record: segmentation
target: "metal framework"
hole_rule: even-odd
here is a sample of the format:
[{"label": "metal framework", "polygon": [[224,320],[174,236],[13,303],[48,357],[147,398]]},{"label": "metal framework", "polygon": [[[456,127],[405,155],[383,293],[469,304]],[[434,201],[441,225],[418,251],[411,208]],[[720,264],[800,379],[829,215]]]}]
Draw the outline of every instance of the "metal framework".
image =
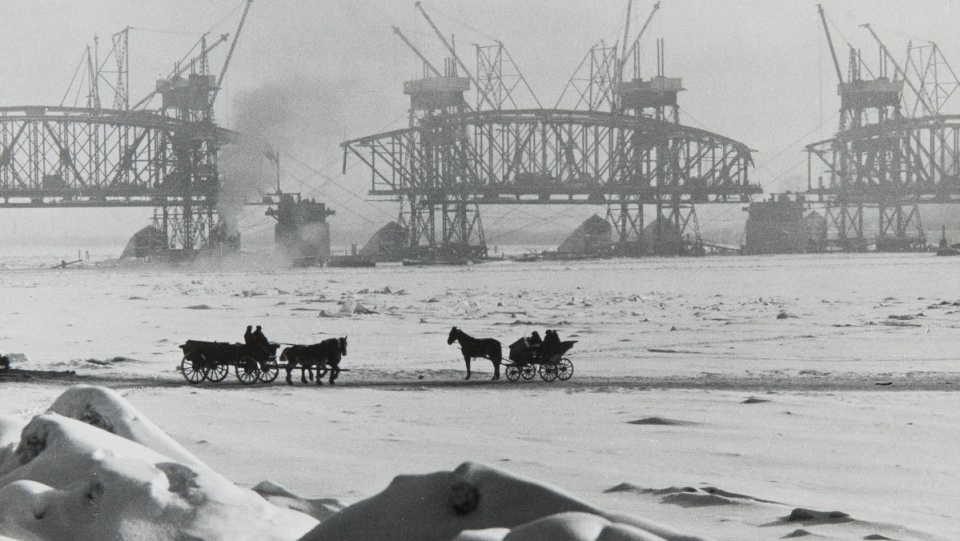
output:
[{"label": "metal framework", "polygon": [[815,190],[822,194],[874,203],[907,199],[949,202],[960,196],[960,178],[958,170],[960,154],[960,115],[941,115],[921,118],[902,118],[839,133],[833,138],[808,145],[808,150],[825,168],[827,184]]},{"label": "metal framework", "polygon": [[[0,107],[0,207],[15,208],[58,207],[155,207],[154,226],[163,232],[167,249],[187,252],[214,246],[227,239],[227,226],[216,213],[221,180],[218,170],[218,149],[233,139],[233,133],[214,125],[213,105],[252,1],[248,0],[219,77],[210,74],[209,52],[229,38],[225,33],[208,46],[206,35],[200,38],[198,56],[178,64],[170,75],[157,84],[156,90],[131,107],[129,96],[129,27],[113,35],[111,50],[101,62],[96,46],[88,48],[63,101],[69,96],[79,73],[84,70],[77,92],[86,91],[86,107]],[[99,83],[104,82],[114,91],[114,109],[102,108]],[[156,110],[145,109],[156,95],[162,96],[162,105]],[[112,58],[117,70],[111,73],[104,69]],[[108,73],[116,74],[115,85],[105,77]]]},{"label": "metal framework", "polygon": [[752,160],[750,149],[741,143],[704,130],[642,117],[608,113],[545,109],[473,112],[445,115],[422,120],[418,126],[365,137],[343,143],[346,151],[360,158],[370,168],[372,177],[371,195],[396,196],[410,192],[431,197],[437,204],[455,195],[486,204],[604,204],[608,201],[654,204],[678,200],[697,202],[736,200],[761,190],[749,182],[748,173]]},{"label": "metal framework", "polygon": [[[451,54],[441,73],[398,29],[394,30],[424,63],[424,79],[405,82],[405,93],[412,95],[410,127],[344,142],[344,171],[348,155],[357,157],[371,170],[371,195],[399,199],[402,205],[401,222],[409,228],[409,248],[473,254],[485,251],[478,206],[494,204],[607,205],[607,220],[614,226],[622,253],[645,254],[643,205],[656,205],[656,233],[673,231],[670,248],[654,247],[654,251],[676,253],[686,230],[699,237],[694,204],[707,202],[740,201],[762,190],[749,182],[748,172],[753,163],[750,149],[739,141],[680,124],[676,101],[681,79],[663,77],[663,45],[659,41],[657,75],[646,82],[639,78],[639,41],[659,7],[657,3],[631,46],[629,40],[629,6],[623,46],[602,44],[592,48],[569,82],[555,108],[518,109],[516,91],[530,88],[501,43],[488,47],[477,46],[477,77],[470,72],[418,1],[417,7]],[[477,88],[476,107],[471,109],[462,97],[472,84]],[[633,74],[633,80],[623,82],[624,74]],[[569,103],[573,108],[559,109],[561,103]],[[441,229],[438,237],[436,222],[439,217]]]},{"label": "metal framework", "polygon": [[[159,202],[178,202],[190,198],[198,202],[215,201],[218,187],[212,147],[227,142],[232,133],[211,124],[185,122],[153,112],[135,112],[49,107],[23,108],[0,108],[0,205],[10,207],[37,206],[151,206]],[[192,148],[179,148],[176,141],[193,141]],[[189,154],[187,161],[178,159],[178,154]]]},{"label": "metal framework", "polygon": [[232,138],[232,133],[209,123],[187,122],[158,113],[45,107],[0,108],[0,207],[15,208],[46,207],[156,207],[157,223],[167,235],[169,249],[193,249],[206,245],[217,227],[216,206],[220,186],[216,161],[217,149]]},{"label": "metal framework", "polygon": [[[821,7],[820,13],[839,81],[838,92],[841,98],[841,118],[839,130],[833,138],[808,144],[809,191],[827,202],[828,222],[836,235],[835,244],[843,250],[862,250],[872,243],[879,250],[899,251],[924,248],[926,242],[918,205],[925,202],[947,203],[960,201],[960,115],[943,114],[944,106],[960,86],[960,80],[934,43],[908,47],[905,61],[899,63],[869,24],[863,25],[878,45],[880,58],[876,75],[865,65],[859,53],[851,48],[846,82],[838,63],[825,16]],[[863,215],[865,208],[876,208],[878,215],[877,239],[873,242],[864,236]]]}]

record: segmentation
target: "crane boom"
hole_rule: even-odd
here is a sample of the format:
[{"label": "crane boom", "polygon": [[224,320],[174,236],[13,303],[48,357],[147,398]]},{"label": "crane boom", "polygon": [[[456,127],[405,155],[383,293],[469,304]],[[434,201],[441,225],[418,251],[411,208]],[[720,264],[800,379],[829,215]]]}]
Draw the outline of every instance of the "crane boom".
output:
[{"label": "crane boom", "polygon": [[824,30],[830,51],[832,60],[835,68],[839,83],[843,85],[843,76],[832,39],[827,23],[825,14],[821,4],[818,4],[818,10]]},{"label": "crane boom", "polygon": [[618,76],[622,78],[622,71],[626,64],[628,57],[633,54],[635,50],[639,47],[640,40],[649,26],[655,14],[660,8],[660,3],[658,0],[654,5],[644,24],[641,28],[638,34],[634,40],[629,50],[626,50],[622,58],[620,72]]},{"label": "crane boom", "polygon": [[[478,89],[481,88],[480,83],[473,76],[470,71],[457,54],[455,50],[446,39],[438,28],[426,12],[419,1],[414,4],[430,26],[461,68],[467,75],[469,79]],[[498,109],[486,94],[481,93],[484,99],[493,109]]]},{"label": "crane boom", "polygon": [[223,82],[225,75],[239,38],[245,21],[253,0],[247,0],[247,2],[232,41],[217,81],[216,86],[210,99],[210,105],[212,108]]},{"label": "crane boom", "polygon": [[420,51],[408,39],[397,26],[393,26],[393,31],[415,54],[433,74],[439,77],[443,74],[438,71]]},{"label": "crane boom", "polygon": [[884,57],[892,63],[896,71],[895,76],[899,74],[910,88],[916,95],[920,103],[928,114],[934,115],[938,114],[934,107],[930,105],[923,94],[906,75],[904,71],[879,37],[874,31],[869,23],[865,23],[860,26],[866,28],[878,44]]},{"label": "crane boom", "polygon": [[622,66],[625,64],[627,56],[627,43],[629,36],[633,0],[628,0],[625,25],[624,26],[624,34],[622,44],[622,51],[621,58],[618,64],[617,74],[619,80],[619,75],[622,71]]},{"label": "crane boom", "polygon": [[[165,80],[170,80],[180,76],[197,63],[195,58],[189,62],[184,63],[178,66]],[[212,45],[203,48],[197,57],[203,58],[203,57],[228,39],[228,34],[222,34]],[[146,104],[155,96],[159,93],[159,89],[155,89],[130,109],[135,110]]]}]

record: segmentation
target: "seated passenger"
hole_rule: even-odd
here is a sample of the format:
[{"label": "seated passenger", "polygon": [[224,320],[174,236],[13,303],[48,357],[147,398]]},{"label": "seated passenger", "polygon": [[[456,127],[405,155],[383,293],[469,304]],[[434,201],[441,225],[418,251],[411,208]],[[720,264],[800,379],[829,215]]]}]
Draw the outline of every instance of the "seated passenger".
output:
[{"label": "seated passenger", "polygon": [[269,341],[262,331],[261,326],[258,325],[252,334],[252,339],[251,343],[257,345],[265,354],[269,355],[271,352],[271,345]]},{"label": "seated passenger", "polygon": [[555,330],[547,330],[545,333],[545,339],[541,351],[543,355],[553,355],[559,352],[561,347],[561,342],[557,333]]}]

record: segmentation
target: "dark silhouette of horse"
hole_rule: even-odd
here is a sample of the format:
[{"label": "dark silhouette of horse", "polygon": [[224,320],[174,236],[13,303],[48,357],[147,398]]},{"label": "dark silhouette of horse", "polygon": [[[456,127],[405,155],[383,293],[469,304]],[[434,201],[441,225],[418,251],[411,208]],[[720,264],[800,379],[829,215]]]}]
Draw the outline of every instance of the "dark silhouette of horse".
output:
[{"label": "dark silhouette of horse", "polygon": [[315,344],[307,345],[295,345],[287,347],[282,351],[279,360],[286,363],[286,383],[292,384],[291,371],[298,366],[301,370],[301,383],[307,383],[307,372],[309,371],[311,381],[314,380],[313,371],[315,367],[318,373],[316,380],[317,386],[322,384],[320,375],[324,366],[328,366],[330,370],[329,384],[334,384],[341,370],[339,366],[342,357],[347,355],[347,337],[331,338]]},{"label": "dark silhouette of horse", "polygon": [[480,339],[471,337],[454,326],[450,331],[447,342],[450,346],[454,341],[458,342],[461,348],[467,371],[467,375],[465,379],[470,379],[471,373],[471,360],[475,358],[486,358],[493,362],[495,372],[492,379],[496,380],[500,378],[500,367],[502,360],[502,348],[501,344],[498,340],[491,338],[482,338]]}]

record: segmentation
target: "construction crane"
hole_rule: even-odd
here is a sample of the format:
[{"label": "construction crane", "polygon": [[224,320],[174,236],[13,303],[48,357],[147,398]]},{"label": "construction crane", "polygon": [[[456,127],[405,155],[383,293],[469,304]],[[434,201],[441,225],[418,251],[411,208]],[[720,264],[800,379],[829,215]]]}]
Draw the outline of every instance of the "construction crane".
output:
[{"label": "construction crane", "polygon": [[399,27],[393,25],[393,31],[412,51],[423,63],[424,68],[437,77],[442,77],[442,74],[403,33]]},{"label": "construction crane", "polygon": [[[644,24],[633,41],[629,49],[627,49],[626,42],[629,32],[629,27],[630,9],[628,8],[627,22],[625,26],[623,51],[616,74],[618,82],[623,80],[623,71],[629,58],[639,53],[639,43],[660,7],[660,2],[656,2],[653,7]],[[639,58],[635,58],[635,70],[634,77],[639,77]]]},{"label": "construction crane", "polygon": [[[471,83],[477,88],[481,87],[480,83],[475,78],[456,52],[455,49],[445,37],[427,13],[419,1],[415,3],[416,10],[418,9],[426,21],[449,52],[454,60],[466,74]],[[482,99],[488,103],[493,110],[497,108],[487,95],[481,94]]]},{"label": "construction crane", "polygon": [[824,11],[821,4],[818,4],[818,10],[824,30],[833,63],[838,79],[838,83],[842,85],[844,81],[842,70],[839,63]]},{"label": "construction crane", "polygon": [[226,72],[228,68],[238,41],[250,8],[254,0],[247,0],[245,7],[232,41],[225,60],[220,72],[214,91],[210,99],[210,106],[212,107],[221,88]]}]

